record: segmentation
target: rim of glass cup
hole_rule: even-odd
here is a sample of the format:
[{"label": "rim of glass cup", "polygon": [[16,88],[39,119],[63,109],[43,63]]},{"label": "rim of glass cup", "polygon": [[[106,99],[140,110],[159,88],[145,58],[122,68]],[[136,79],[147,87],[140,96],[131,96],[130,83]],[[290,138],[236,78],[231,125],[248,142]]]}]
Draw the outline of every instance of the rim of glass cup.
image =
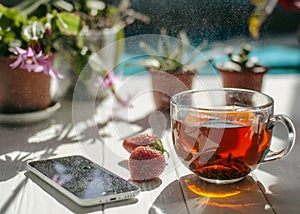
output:
[{"label": "rim of glass cup", "polygon": [[[172,96],[170,101],[171,105],[175,106],[182,109],[190,109],[204,111],[217,111],[222,112],[235,111],[239,109],[247,109],[247,111],[253,111],[253,112],[272,107],[274,102],[274,99],[268,95],[260,92],[246,89],[234,88],[223,88],[219,89],[206,89],[202,90],[196,89],[189,90],[178,93]],[[249,93],[254,94],[252,95],[257,94],[266,98],[268,100],[265,104],[253,106],[245,107],[241,107],[237,106],[237,108],[231,109],[226,109],[214,108],[213,106],[209,108],[205,107],[198,107],[200,106],[194,107],[189,105],[183,104],[176,102],[176,98],[185,94],[197,93],[201,92],[214,92],[212,91],[217,91],[221,92],[228,91],[236,91]]]}]

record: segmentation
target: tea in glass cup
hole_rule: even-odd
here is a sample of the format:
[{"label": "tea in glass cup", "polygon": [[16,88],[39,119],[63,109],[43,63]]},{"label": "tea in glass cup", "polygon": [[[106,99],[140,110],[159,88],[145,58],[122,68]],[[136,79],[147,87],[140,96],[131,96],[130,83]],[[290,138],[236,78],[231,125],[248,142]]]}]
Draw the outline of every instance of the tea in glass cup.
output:
[{"label": "tea in glass cup", "polygon": [[[232,183],[242,179],[263,162],[279,159],[287,155],[292,148],[295,142],[295,129],[293,123],[286,115],[273,115],[273,99],[267,95],[254,91],[239,89],[218,89],[214,90],[195,90],[187,91],[174,95],[171,99],[171,122],[173,143],[177,154],[182,163],[203,180],[214,183]],[[289,132],[289,141],[284,149],[278,152],[274,152],[270,150],[272,134],[272,129],[276,123],[283,123],[287,128]]]}]

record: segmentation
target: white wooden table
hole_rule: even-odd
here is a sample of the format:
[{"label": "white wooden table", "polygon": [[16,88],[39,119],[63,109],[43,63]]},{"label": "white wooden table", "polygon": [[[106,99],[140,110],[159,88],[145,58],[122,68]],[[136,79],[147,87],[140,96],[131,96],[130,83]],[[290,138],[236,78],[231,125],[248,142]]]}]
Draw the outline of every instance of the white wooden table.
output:
[{"label": "white wooden table", "polygon": [[[76,101],[62,101],[62,107],[53,118],[35,125],[15,127],[0,126],[0,213],[28,213],[32,214],[39,213],[126,213],[254,213],[300,213],[300,200],[299,196],[300,188],[300,150],[299,139],[290,155],[282,160],[262,164],[256,171],[241,182],[236,184],[219,186],[211,185],[201,181],[182,165],[177,158],[172,147],[170,131],[166,126],[166,118],[159,112],[155,112],[152,97],[150,80],[148,76],[134,76],[127,79],[120,87],[122,95],[133,95],[132,108],[126,109],[112,110],[112,101],[111,97],[96,105],[92,102]],[[160,134],[165,145],[171,154],[164,172],[159,179],[149,182],[140,183],[141,192],[135,199],[87,208],[79,207],[57,191],[34,176],[26,172],[26,162],[39,159],[77,154],[83,155],[93,160],[126,179],[130,179],[127,163],[129,155],[122,146],[122,138],[143,131],[149,131],[151,127],[156,133]],[[275,76],[267,75],[264,84],[263,91],[275,98],[275,113],[283,113],[289,115],[295,122],[296,126],[300,127],[300,75]],[[200,75],[195,82],[194,88],[213,88],[220,87],[220,78],[216,76],[204,76]],[[284,131],[282,135],[277,133],[276,140],[284,137]]]}]

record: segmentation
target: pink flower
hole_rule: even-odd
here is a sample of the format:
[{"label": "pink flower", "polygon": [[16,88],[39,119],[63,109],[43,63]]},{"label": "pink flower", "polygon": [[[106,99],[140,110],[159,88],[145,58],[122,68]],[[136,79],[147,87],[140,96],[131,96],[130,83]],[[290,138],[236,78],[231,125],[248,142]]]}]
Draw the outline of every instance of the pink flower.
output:
[{"label": "pink flower", "polygon": [[122,107],[132,107],[130,104],[131,96],[130,96],[126,99],[121,98],[117,93],[114,85],[122,81],[123,77],[122,72],[118,73],[120,74],[115,74],[114,71],[110,71],[104,78],[101,76],[98,77],[98,81],[95,85],[101,89],[104,89],[109,88],[112,93],[114,96],[118,104]]},{"label": "pink flower", "polygon": [[54,78],[59,78],[59,79],[63,78],[63,75],[59,73],[56,69],[53,68],[51,59],[50,59],[49,55],[43,56],[42,51],[39,51],[38,55],[36,53],[32,47],[28,47],[27,50],[17,47],[15,52],[14,52],[18,57],[16,61],[9,65],[13,70],[17,67],[19,67],[23,69],[25,69],[29,72],[33,71],[34,72],[38,73],[39,72],[43,72],[48,75],[49,75]]},{"label": "pink flower", "polygon": [[98,79],[98,83],[97,81],[96,86],[102,89],[110,88],[111,87],[119,82],[121,82],[123,78],[122,73],[121,71],[120,73],[116,75],[114,72],[115,71],[110,71],[105,77],[99,76]]},{"label": "pink flower", "polygon": [[50,55],[46,55],[46,56],[40,58],[39,61],[39,63],[42,67],[43,65],[43,70],[45,74],[49,75],[53,78],[63,79],[63,75],[58,72],[52,65],[52,61],[50,57],[48,56]]},{"label": "pink flower", "polygon": [[15,52],[14,52],[18,57],[16,61],[9,66],[13,69],[14,69],[17,67],[19,67],[23,69],[28,69],[26,70],[30,71],[34,70],[36,72],[40,72],[42,68],[42,67],[38,65],[37,61],[37,57],[39,57],[40,53],[37,56],[31,47],[30,46],[27,50],[17,47]]}]

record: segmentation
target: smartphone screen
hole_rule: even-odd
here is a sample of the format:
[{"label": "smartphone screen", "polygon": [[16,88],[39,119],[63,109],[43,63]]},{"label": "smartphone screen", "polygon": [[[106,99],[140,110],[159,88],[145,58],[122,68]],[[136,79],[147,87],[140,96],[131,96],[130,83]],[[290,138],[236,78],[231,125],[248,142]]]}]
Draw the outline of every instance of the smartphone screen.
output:
[{"label": "smartphone screen", "polygon": [[29,162],[27,168],[50,184],[55,184],[54,186],[81,205],[91,205],[129,198],[138,194],[140,188],[135,185],[116,175],[82,156],[71,156],[59,158]]}]

